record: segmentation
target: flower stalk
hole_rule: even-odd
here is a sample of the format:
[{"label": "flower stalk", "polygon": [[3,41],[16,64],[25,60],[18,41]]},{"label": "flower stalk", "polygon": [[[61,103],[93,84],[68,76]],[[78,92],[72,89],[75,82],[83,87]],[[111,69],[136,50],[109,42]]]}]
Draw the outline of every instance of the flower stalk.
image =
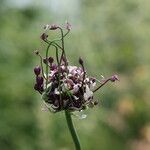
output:
[{"label": "flower stalk", "polygon": [[[76,66],[69,65],[66,54],[65,49],[65,42],[64,38],[67,36],[71,28],[71,26],[67,21],[65,29],[68,31],[64,33],[64,29],[57,25],[47,25],[44,27],[45,31],[40,37],[42,41],[44,41],[47,45],[44,59],[38,50],[34,53],[40,57],[40,67],[39,65],[34,68],[34,73],[36,78],[36,82],[33,88],[40,93],[45,104],[48,109],[49,110],[54,113],[64,111],[65,113],[67,124],[73,140],[76,150],[81,150],[81,148],[79,140],[71,118],[71,113],[77,111],[79,112],[88,108],[92,108],[98,104],[98,100],[94,100],[94,93],[97,91],[109,81],[114,82],[119,79],[116,74],[104,80],[100,81],[100,85],[96,87],[96,82],[100,80],[93,77],[89,77],[84,66],[84,62],[80,56],[79,61],[80,67]],[[60,30],[60,36],[58,39],[50,40],[48,34],[49,30]],[[49,52],[51,49],[55,56],[55,58],[49,56]],[[53,48],[56,50],[53,52]]]},{"label": "flower stalk", "polygon": [[81,150],[81,148],[78,136],[74,127],[71,116],[70,112],[66,111],[65,110],[65,114],[68,127],[73,140],[76,150]]}]

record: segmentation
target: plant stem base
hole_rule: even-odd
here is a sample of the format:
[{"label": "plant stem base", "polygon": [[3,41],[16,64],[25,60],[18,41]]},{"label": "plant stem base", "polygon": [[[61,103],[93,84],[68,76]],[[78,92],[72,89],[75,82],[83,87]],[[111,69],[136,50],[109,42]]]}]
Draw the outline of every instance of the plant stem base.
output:
[{"label": "plant stem base", "polygon": [[81,150],[81,148],[79,140],[75,129],[73,124],[70,112],[66,111],[65,110],[65,114],[68,127],[72,137],[73,141],[75,145],[76,150]]}]

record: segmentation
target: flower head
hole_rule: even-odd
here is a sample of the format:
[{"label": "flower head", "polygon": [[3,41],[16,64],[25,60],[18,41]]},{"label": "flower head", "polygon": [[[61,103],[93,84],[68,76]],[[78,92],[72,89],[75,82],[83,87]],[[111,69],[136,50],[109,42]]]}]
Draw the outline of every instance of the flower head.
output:
[{"label": "flower head", "polygon": [[[61,38],[57,41],[61,43],[62,47],[55,41],[57,40],[51,41],[47,40],[48,34],[44,32],[41,36],[41,39],[46,42],[47,46],[45,53],[46,53],[46,57],[43,58],[40,54],[36,52],[37,54],[40,58],[41,66],[37,66],[34,68],[34,72],[36,76],[36,78],[34,88],[37,91],[42,95],[42,99],[43,99],[48,109],[49,109],[53,112],[58,112],[63,110],[74,111],[79,111],[84,110],[84,109],[89,107],[93,107],[98,104],[98,103],[99,102],[94,100],[94,93],[109,81],[115,82],[113,81],[119,80],[117,76],[118,75],[113,75],[113,76],[107,79],[102,82],[97,83],[98,80],[96,78],[88,76],[85,68],[83,59],[80,56],[79,61],[80,66],[78,66],[70,65],[65,52],[64,45],[64,37],[70,32],[64,33],[64,32],[62,28],[57,25],[47,25],[46,24],[45,29],[54,30],[59,29],[61,34]],[[56,51],[54,53],[56,56],[56,58],[53,57],[48,55],[49,49],[51,48]],[[71,29],[71,25],[67,22],[65,27],[68,31]],[[101,84],[99,85],[97,87],[97,84]]]}]

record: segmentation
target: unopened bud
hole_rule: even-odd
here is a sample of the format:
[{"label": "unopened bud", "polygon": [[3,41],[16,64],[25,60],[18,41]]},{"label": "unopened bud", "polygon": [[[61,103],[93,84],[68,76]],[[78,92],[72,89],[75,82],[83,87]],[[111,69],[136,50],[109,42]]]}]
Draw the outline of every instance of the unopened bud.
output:
[{"label": "unopened bud", "polygon": [[51,65],[54,61],[53,57],[49,57],[48,60]]},{"label": "unopened bud", "polygon": [[119,82],[119,79],[117,75],[113,75],[110,79],[110,81],[114,82],[118,80]]},{"label": "unopened bud", "polygon": [[50,67],[50,68],[52,71],[56,69],[57,69],[57,65],[56,64],[52,64]]},{"label": "unopened bud", "polygon": [[41,70],[40,66],[36,66],[34,69],[35,76],[36,74],[37,76],[40,75]]},{"label": "unopened bud", "polygon": [[44,40],[48,38],[48,35],[45,33],[44,33],[39,37],[43,40]]},{"label": "unopened bud", "polygon": [[43,63],[47,64],[48,60],[49,59],[45,58],[43,59]]},{"label": "unopened bud", "polygon": [[79,59],[79,64],[83,65],[83,61],[81,57]]},{"label": "unopened bud", "polygon": [[58,29],[59,25],[58,27],[55,23],[54,25],[51,25],[49,29],[51,30],[55,30]]},{"label": "unopened bud", "polygon": [[43,83],[43,77],[37,76],[36,79],[37,85],[41,86]]}]

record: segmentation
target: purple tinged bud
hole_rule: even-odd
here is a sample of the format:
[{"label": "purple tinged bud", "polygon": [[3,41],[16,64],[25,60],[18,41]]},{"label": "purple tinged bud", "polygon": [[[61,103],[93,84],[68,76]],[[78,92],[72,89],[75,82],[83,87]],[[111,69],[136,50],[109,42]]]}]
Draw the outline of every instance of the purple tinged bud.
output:
[{"label": "purple tinged bud", "polygon": [[37,76],[36,78],[36,82],[38,86],[41,86],[43,83],[43,77]]},{"label": "purple tinged bud", "polygon": [[45,57],[43,60],[43,63],[47,64],[48,61]]},{"label": "purple tinged bud", "polygon": [[37,76],[40,75],[41,71],[41,67],[40,66],[36,66],[34,69],[35,76],[36,74]]},{"label": "purple tinged bud", "polygon": [[79,64],[83,65],[83,61],[81,57],[79,59]]},{"label": "purple tinged bud", "polygon": [[45,33],[44,33],[39,37],[43,40],[46,40],[48,37],[49,36]]},{"label": "purple tinged bud", "polygon": [[54,61],[53,57],[49,57],[48,60],[51,65]]},{"label": "purple tinged bud", "polygon": [[59,28],[60,27],[55,24],[54,24],[52,25],[51,25],[49,29],[51,30],[55,30]]},{"label": "purple tinged bud", "polygon": [[113,75],[110,79],[110,81],[114,82],[118,80],[119,82],[119,79],[117,75]]},{"label": "purple tinged bud", "polygon": [[53,64],[50,68],[52,71],[56,69],[57,69],[57,65],[55,64]]}]

